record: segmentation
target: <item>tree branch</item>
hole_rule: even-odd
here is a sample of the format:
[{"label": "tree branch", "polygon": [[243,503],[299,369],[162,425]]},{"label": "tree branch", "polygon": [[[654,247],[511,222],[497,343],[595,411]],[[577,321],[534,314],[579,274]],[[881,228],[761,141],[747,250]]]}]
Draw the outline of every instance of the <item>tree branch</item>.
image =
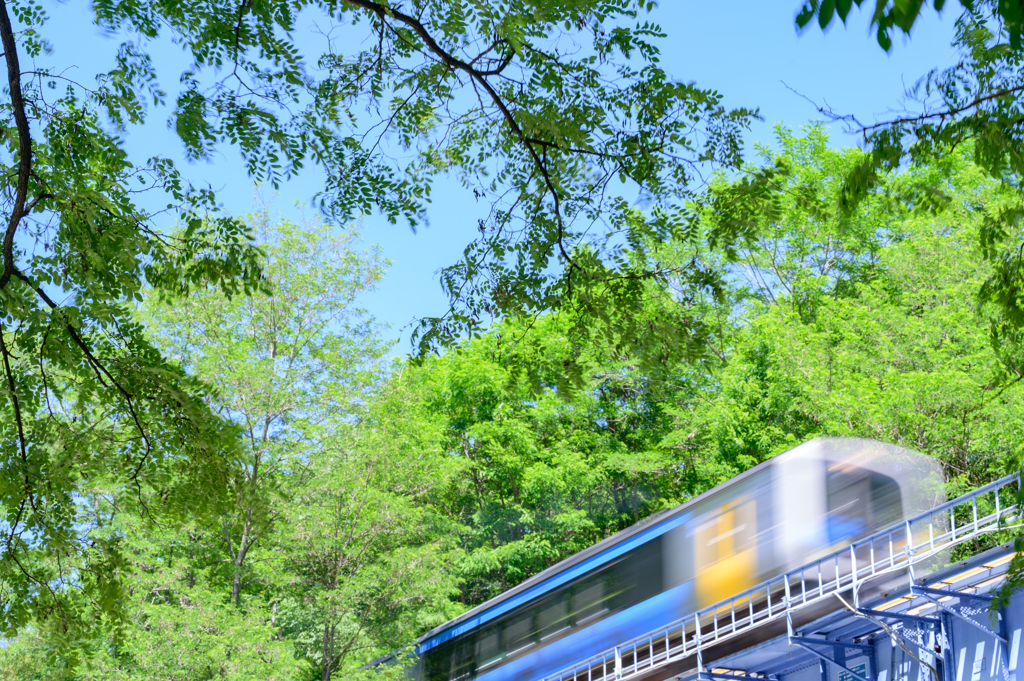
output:
[{"label": "tree branch", "polygon": [[19,138],[19,168],[14,203],[2,244],[3,270],[0,276],[0,291],[6,287],[14,273],[15,269],[13,249],[15,233],[24,214],[31,168],[32,141],[21,88],[21,71],[18,58],[17,47],[5,0],[0,0],[0,43],[3,47],[8,73],[8,82],[13,113]]},{"label": "tree branch", "polygon": [[[546,187],[553,200],[558,234],[556,241],[560,253],[569,266],[568,282],[570,295],[572,288],[571,276],[573,271],[579,268],[566,250],[564,243],[565,233],[564,221],[561,212],[561,199],[546,164],[533,146],[533,140],[526,135],[519,125],[505,102],[486,78],[492,72],[479,70],[459,59],[441,47],[419,20],[398,10],[370,0],[344,0],[347,4],[375,13],[383,23],[389,18],[399,21],[409,27],[422,39],[428,50],[441,59],[450,69],[464,72],[486,92],[514,134],[524,146],[542,175]],[[505,69],[506,64],[500,66],[500,70]]]},{"label": "tree branch", "polygon": [[[92,353],[80,335],[71,324],[65,321],[65,327],[74,342],[84,354],[88,363],[93,370],[101,384],[105,386],[112,385],[120,392],[127,402],[128,410],[145,445],[147,455],[152,450],[152,445],[139,418],[131,395],[113,376],[110,372]],[[12,268],[12,273],[31,288],[52,310],[56,310],[60,307],[38,286],[22,272],[16,268]],[[144,454],[130,477],[135,481],[146,458]]]},{"label": "tree branch", "polygon": [[22,461],[25,466],[25,473],[26,495],[31,497],[31,486],[28,478],[27,445],[24,433],[22,416],[14,378],[9,359],[10,354],[7,347],[3,326],[0,321],[0,352],[11,398],[18,433],[19,445]]},{"label": "tree branch", "polygon": [[921,114],[917,116],[900,118],[863,127],[862,131],[865,136],[871,131],[876,129],[909,123],[922,123],[930,119],[953,117],[987,102],[1004,96],[1017,94],[1024,91],[1024,84],[1010,88],[1002,89],[984,96],[980,96],[962,106],[929,114]]}]

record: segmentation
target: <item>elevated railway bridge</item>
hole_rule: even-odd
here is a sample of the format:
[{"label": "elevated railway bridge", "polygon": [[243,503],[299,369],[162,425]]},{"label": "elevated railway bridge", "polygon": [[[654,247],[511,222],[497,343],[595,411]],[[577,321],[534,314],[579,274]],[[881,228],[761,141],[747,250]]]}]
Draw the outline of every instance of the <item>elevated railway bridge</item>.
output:
[{"label": "elevated railway bridge", "polygon": [[[671,624],[632,638],[545,676],[526,681],[1017,681],[1024,625],[1024,590],[993,606],[994,595],[1004,582],[1013,554],[1012,543],[1002,543],[1024,524],[1019,506],[1020,479],[1011,475],[719,602]],[[986,545],[993,547],[949,565],[951,558]]]}]

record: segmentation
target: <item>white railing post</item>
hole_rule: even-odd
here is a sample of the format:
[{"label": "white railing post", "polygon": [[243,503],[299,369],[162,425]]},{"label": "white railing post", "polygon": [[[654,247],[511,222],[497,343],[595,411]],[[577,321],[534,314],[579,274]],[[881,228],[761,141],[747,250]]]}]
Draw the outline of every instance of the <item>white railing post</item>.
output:
[{"label": "white railing post", "polygon": [[859,607],[859,601],[857,583],[857,570],[856,547],[856,543],[850,545],[851,559],[852,581],[851,580],[852,597],[855,608]]},{"label": "white railing post", "polygon": [[[906,521],[907,542],[905,548],[905,553],[907,557],[907,568],[909,584],[912,586],[915,582],[914,566],[912,544],[911,521]],[[929,523],[931,526],[931,517],[929,514]]]}]

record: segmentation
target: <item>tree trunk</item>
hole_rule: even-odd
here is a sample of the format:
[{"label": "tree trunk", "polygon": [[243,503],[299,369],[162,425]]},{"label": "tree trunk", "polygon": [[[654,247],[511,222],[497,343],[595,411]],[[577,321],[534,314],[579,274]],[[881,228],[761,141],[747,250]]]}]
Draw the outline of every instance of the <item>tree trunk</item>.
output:
[{"label": "tree trunk", "polygon": [[236,607],[240,606],[240,597],[241,583],[242,565],[237,562],[235,563],[232,590],[232,600]]},{"label": "tree trunk", "polygon": [[322,649],[321,681],[330,681],[332,674],[333,660],[334,626],[329,624],[325,621]]},{"label": "tree trunk", "polygon": [[231,598],[236,607],[240,605],[240,595],[244,563],[249,547],[252,527],[251,518],[252,514],[250,509],[243,527],[242,534],[237,551],[234,548],[230,533],[225,522],[223,526],[223,531],[234,569]]}]

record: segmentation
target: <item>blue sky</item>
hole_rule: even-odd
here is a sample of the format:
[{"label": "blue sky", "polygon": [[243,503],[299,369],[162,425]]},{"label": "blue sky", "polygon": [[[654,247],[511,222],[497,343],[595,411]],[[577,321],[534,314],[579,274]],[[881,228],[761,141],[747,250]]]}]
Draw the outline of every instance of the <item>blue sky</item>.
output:
[{"label": "blue sky", "polygon": [[[868,30],[867,16],[854,9],[847,27],[835,22],[825,34],[815,26],[798,36],[793,21],[800,0],[738,1],[663,0],[650,16],[669,36],[662,46],[662,66],[674,78],[719,90],[727,106],[759,108],[764,120],[754,125],[747,142],[771,143],[776,122],[797,128],[820,115],[802,95],[867,122],[885,118],[888,110],[899,106],[905,89],[931,68],[952,64],[955,55],[950,46],[956,14],[952,6],[941,17],[927,7],[910,38],[897,37],[889,55],[881,50]],[[366,241],[379,244],[393,264],[385,282],[363,302],[378,319],[391,325],[394,337],[416,317],[440,314],[447,305],[435,275],[438,269],[457,260],[465,244],[475,234],[476,215],[472,197],[454,183],[437,187],[428,214],[430,226],[414,234],[404,225],[391,225],[371,215],[364,220]],[[84,3],[44,3],[54,19],[54,53],[44,60],[63,65],[75,64],[66,74],[91,85],[94,73],[107,68],[118,43],[90,25]],[[227,148],[214,162],[193,164],[186,172],[218,188],[226,210],[239,215],[254,210],[254,193],[234,152]],[[129,149],[137,160],[156,153],[181,158],[180,145],[164,125],[167,116],[159,112],[144,130],[129,133]],[[294,201],[309,202],[320,182],[314,172],[283,185],[274,207],[289,215]],[[188,64],[179,49],[168,44],[154,53],[159,65],[175,76]],[[857,138],[844,134],[841,126],[832,125],[833,145],[857,145]],[[320,39],[311,19],[296,28],[312,42]],[[397,351],[408,349],[408,329]]]}]

